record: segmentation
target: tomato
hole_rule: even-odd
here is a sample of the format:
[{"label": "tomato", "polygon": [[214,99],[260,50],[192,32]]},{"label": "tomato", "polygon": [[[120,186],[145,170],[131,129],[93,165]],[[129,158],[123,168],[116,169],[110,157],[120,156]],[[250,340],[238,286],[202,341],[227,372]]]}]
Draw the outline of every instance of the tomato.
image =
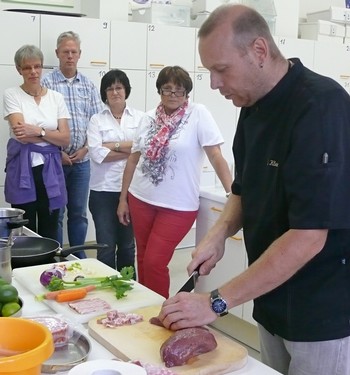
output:
[{"label": "tomato", "polygon": [[11,302],[18,302],[18,293],[17,289],[13,286],[9,284],[2,284],[4,285],[0,285],[0,302],[4,303]]},{"label": "tomato", "polygon": [[2,316],[4,317],[8,317],[14,314],[20,310],[21,306],[16,302],[11,302],[4,304],[1,310]]}]

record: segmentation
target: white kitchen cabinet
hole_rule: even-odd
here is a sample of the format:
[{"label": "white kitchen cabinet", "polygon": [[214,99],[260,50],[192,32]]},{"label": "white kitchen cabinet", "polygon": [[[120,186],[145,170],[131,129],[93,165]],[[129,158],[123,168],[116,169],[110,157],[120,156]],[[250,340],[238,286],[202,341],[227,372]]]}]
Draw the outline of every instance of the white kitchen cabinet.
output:
[{"label": "white kitchen cabinet", "polygon": [[32,44],[39,47],[40,21],[40,15],[35,14],[17,13],[2,11],[0,14],[0,32],[2,37],[0,39],[0,50],[2,51],[0,55],[0,64],[6,64],[13,65],[15,52],[24,44]]},{"label": "white kitchen cabinet", "polygon": [[331,43],[321,42],[315,42],[314,70],[320,74],[328,76],[332,78],[342,85],[347,91],[350,95],[350,45],[344,44]]},{"label": "white kitchen cabinet", "polygon": [[[1,104],[2,104],[4,91],[8,88],[21,85],[23,82],[21,75],[17,71],[14,65],[0,65],[0,78],[1,76],[0,85],[0,90]],[[4,118],[3,109],[3,105],[1,105],[0,108],[0,150],[2,150],[0,153],[0,186],[4,186],[5,172],[4,172],[6,157],[6,147],[10,134],[8,122]]]},{"label": "white kitchen cabinet", "polygon": [[[201,276],[198,280],[196,287],[196,292],[208,292],[222,285],[233,277],[244,271],[245,265],[245,252],[242,243],[242,234],[238,234],[235,236],[231,237],[226,240],[225,249],[225,253],[222,259],[217,264],[215,268],[206,276]],[[216,221],[222,211],[224,204],[216,200],[208,199],[201,196],[199,212],[197,217],[196,226],[196,243],[197,245]],[[241,319],[243,318],[243,305],[238,306],[228,311]],[[226,198],[223,191],[224,200]]]},{"label": "white kitchen cabinet", "polygon": [[78,33],[81,40],[81,47],[82,53],[78,65],[79,68],[92,68],[109,69],[110,26],[110,21],[94,19],[45,15],[41,15],[41,30],[40,34],[41,48],[44,54],[46,66],[58,66],[58,60],[55,53],[57,38],[62,32],[71,31]]},{"label": "white kitchen cabinet", "polygon": [[147,58],[147,29],[148,25],[143,23],[123,22],[111,21],[110,62],[110,67],[113,68],[133,70],[146,70]]},{"label": "white kitchen cabinet", "polygon": [[178,65],[190,72],[194,72],[195,48],[195,28],[163,25],[157,24],[148,24],[147,29],[147,70],[160,70],[164,67],[170,65]]},{"label": "white kitchen cabinet", "polygon": [[[237,118],[237,109],[231,101],[226,99],[220,94],[219,90],[212,90],[210,86],[210,73],[206,72],[196,72],[194,75],[194,101],[198,103],[204,104],[211,113],[217,123],[221,133],[224,139],[224,143],[221,147],[224,158],[226,159],[231,169],[233,165],[233,159],[232,146],[234,134],[235,134]],[[209,162],[206,160],[206,167],[210,168]]]},{"label": "white kitchen cabinet", "polygon": [[289,58],[296,57],[300,59],[304,66],[312,70],[314,66],[314,54],[315,42],[311,40],[301,39],[282,37],[276,37],[275,39],[278,46],[285,58]]},{"label": "white kitchen cabinet", "polygon": [[[243,272],[248,266],[248,262],[244,242],[243,232],[241,229],[236,235],[228,238],[225,243],[225,252],[223,258],[217,263],[216,267],[212,270],[208,276],[201,276],[198,280],[196,287],[196,291],[201,292],[208,292],[219,287],[229,280]],[[200,207],[196,223],[196,246],[214,224],[223,210],[226,199],[224,190],[221,188],[208,188],[202,187],[200,197]],[[250,301],[229,310],[230,313],[243,320],[245,324],[250,323],[248,330],[255,333],[256,321],[252,318],[253,302]]]},{"label": "white kitchen cabinet", "polygon": [[[142,111],[146,110],[146,70],[137,70],[121,69],[125,72],[129,79],[131,87],[131,92],[129,97],[127,100],[128,105]],[[111,66],[111,69],[115,68]]]}]

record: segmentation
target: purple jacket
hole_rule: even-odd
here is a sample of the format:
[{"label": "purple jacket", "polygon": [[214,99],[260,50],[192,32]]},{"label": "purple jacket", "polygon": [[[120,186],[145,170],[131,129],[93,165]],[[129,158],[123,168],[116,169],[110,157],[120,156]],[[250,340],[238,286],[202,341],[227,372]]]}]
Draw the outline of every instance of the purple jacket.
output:
[{"label": "purple jacket", "polygon": [[37,200],[36,192],[31,165],[31,152],[41,153],[44,157],[43,178],[49,200],[49,209],[52,210],[64,207],[67,202],[67,195],[64,175],[62,165],[61,152],[58,146],[50,145],[43,147],[33,144],[23,144],[12,138],[8,140],[7,149],[5,188],[5,198],[8,203],[15,204],[22,204],[32,202]]}]

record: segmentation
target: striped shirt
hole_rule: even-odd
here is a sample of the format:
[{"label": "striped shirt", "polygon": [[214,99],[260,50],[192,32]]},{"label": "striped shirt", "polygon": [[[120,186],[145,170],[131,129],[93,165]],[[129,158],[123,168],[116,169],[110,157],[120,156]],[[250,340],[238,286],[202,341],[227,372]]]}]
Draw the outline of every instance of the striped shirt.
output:
[{"label": "striped shirt", "polygon": [[[46,87],[59,92],[63,95],[71,117],[69,121],[70,133],[71,140],[69,146],[62,151],[66,152],[69,156],[81,148],[86,144],[86,133],[90,118],[101,110],[103,106],[98,90],[92,81],[78,72],[77,73],[73,80],[68,80],[57,67],[51,72],[45,75],[42,80],[42,85]],[[89,159],[88,153],[82,161],[85,161]]]}]

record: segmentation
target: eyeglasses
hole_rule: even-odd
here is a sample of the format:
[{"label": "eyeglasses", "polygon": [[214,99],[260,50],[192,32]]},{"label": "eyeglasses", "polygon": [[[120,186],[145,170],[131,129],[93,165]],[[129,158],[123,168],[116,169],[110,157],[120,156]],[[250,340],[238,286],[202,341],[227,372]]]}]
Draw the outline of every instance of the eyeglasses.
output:
[{"label": "eyeglasses", "polygon": [[30,72],[34,69],[36,71],[37,71],[43,68],[44,67],[40,64],[35,64],[37,65],[29,66],[27,65],[23,67],[21,67],[21,70],[25,72]]},{"label": "eyeglasses", "polygon": [[164,89],[160,89],[161,94],[164,96],[171,96],[173,93],[175,96],[176,97],[181,97],[185,96],[186,90],[177,90],[173,91],[170,89],[166,89],[166,88]]},{"label": "eyeglasses", "polygon": [[106,92],[110,93],[114,92],[118,93],[124,89],[124,87],[120,86],[116,86],[118,87],[110,87],[105,90]]}]

